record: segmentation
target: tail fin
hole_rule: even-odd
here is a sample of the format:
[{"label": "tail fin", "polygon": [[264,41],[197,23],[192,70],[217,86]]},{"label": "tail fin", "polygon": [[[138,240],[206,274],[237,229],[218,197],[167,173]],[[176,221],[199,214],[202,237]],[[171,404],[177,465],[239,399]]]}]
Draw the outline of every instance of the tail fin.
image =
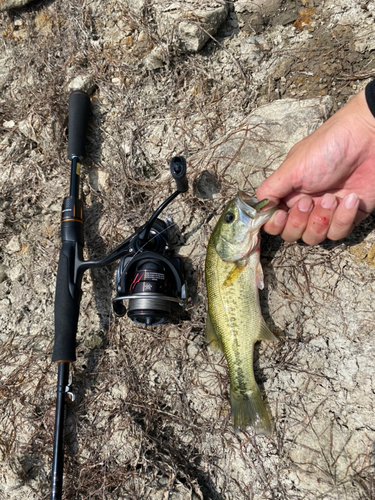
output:
[{"label": "tail fin", "polygon": [[268,435],[272,435],[272,426],[270,414],[266,404],[263,402],[260,390],[256,384],[254,390],[243,394],[234,391],[231,386],[230,394],[231,408],[232,422],[235,428],[243,428],[249,426],[253,426],[258,434]]}]

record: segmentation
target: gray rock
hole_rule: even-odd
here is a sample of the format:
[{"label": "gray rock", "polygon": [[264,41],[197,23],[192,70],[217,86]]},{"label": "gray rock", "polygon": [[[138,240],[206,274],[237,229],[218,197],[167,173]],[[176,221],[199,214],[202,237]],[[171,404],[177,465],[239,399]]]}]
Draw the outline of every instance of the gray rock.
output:
[{"label": "gray rock", "polygon": [[21,248],[20,243],[19,237],[17,236],[13,236],[5,248],[6,248],[7,252],[11,254],[19,252]]},{"label": "gray rock", "polygon": [[68,85],[69,90],[73,91],[74,90],[81,90],[86,92],[89,94],[93,93],[94,85],[91,77],[87,75],[79,75],[74,78]]},{"label": "gray rock", "polygon": [[221,189],[221,185],[217,175],[214,171],[208,170],[204,170],[199,176],[196,180],[194,184],[194,195],[199,198],[206,199],[213,199],[217,196]]},{"label": "gray rock", "polygon": [[0,283],[2,283],[7,277],[8,269],[6,265],[0,264]]},{"label": "gray rock", "polygon": [[124,384],[120,382],[116,384],[111,388],[111,395],[117,399],[126,399],[128,392],[128,387]]},{"label": "gray rock", "polygon": [[370,29],[367,25],[366,27],[358,29],[355,36],[354,47],[357,52],[363,53],[367,51],[371,52],[371,51],[375,50],[375,41],[373,35],[373,25]]},{"label": "gray rock", "polygon": [[140,15],[147,4],[149,2],[146,0],[125,0],[125,4],[129,9],[132,12],[138,15]]},{"label": "gray rock", "polygon": [[260,0],[254,1],[244,0],[240,0],[234,4],[235,11],[238,16],[244,13],[259,13],[263,16],[268,16],[274,15],[279,8],[281,4],[281,0]]},{"label": "gray rock", "polygon": [[96,191],[106,191],[108,184],[109,178],[109,174],[103,170],[93,165],[92,165],[89,170],[88,174],[91,188],[95,190]]},{"label": "gray rock", "polygon": [[38,133],[41,127],[41,122],[40,118],[36,115],[30,114],[27,118],[19,122],[18,126],[18,130],[26,137],[37,143],[38,143]]},{"label": "gray rock", "polygon": [[264,47],[266,43],[261,37],[249,37],[241,40],[241,59],[245,61],[250,65],[255,65],[259,63],[263,59],[264,55]]},{"label": "gray rock", "polygon": [[4,87],[3,86],[6,82],[10,72],[12,61],[11,63],[11,58],[2,55],[1,57],[0,55],[0,88]]},{"label": "gray rock", "polygon": [[328,96],[320,98],[314,98],[301,101],[293,99],[278,100],[259,108],[252,112],[246,122],[239,128],[237,133],[231,134],[228,140],[218,147],[214,158],[217,163],[219,174],[224,172],[237,182],[239,187],[243,187],[244,181],[247,177],[255,188],[280,165],[292,146],[310,134],[323,123],[328,116],[332,108],[332,99]]},{"label": "gray rock", "polygon": [[[0,317],[3,316],[5,317],[8,313],[9,315],[10,307],[10,303],[9,299],[5,298],[0,300]],[[1,459],[1,455],[0,457]]]},{"label": "gray rock", "polygon": [[[210,38],[210,36],[214,35],[226,18],[228,13],[228,9],[227,5],[215,0],[209,0],[200,3],[192,1],[188,2],[181,1],[173,2],[167,2],[160,0],[155,0],[152,5],[154,11],[158,34],[164,42],[171,43],[178,46],[184,52],[198,52]],[[130,11],[137,15],[141,14],[147,4],[147,0],[126,0]],[[146,63],[150,69],[155,69],[160,66],[160,62],[156,63],[152,61],[153,57],[149,57]]]},{"label": "gray rock", "polygon": [[165,47],[161,46],[159,46],[154,48],[146,58],[144,61],[145,65],[148,70],[153,70],[158,69],[162,67],[164,63],[166,52]]},{"label": "gray rock", "polygon": [[16,281],[21,278],[24,274],[25,269],[24,268],[20,262],[13,267],[9,269],[8,276],[11,281]]},{"label": "gray rock", "polygon": [[0,12],[22,7],[28,4],[32,0],[3,0],[0,4]]},{"label": "gray rock", "polygon": [[288,24],[292,23],[298,19],[298,9],[293,7],[281,12],[280,12],[276,15],[271,17],[270,22],[271,26],[276,26],[278,25],[285,26]]},{"label": "gray rock", "polygon": [[92,334],[86,341],[86,345],[91,349],[96,349],[101,347],[102,343],[103,340],[101,335],[99,334]]},{"label": "gray rock", "polygon": [[217,31],[226,18],[228,11],[227,5],[221,5],[215,8],[201,9],[197,10],[186,4],[182,5],[175,3],[166,8],[165,7],[159,8],[158,13],[156,17],[158,25],[158,33],[162,38],[170,40],[184,52],[198,52],[205,44]]},{"label": "gray rock", "polygon": [[281,4],[281,0],[260,0],[254,1],[244,0],[240,0],[233,5],[239,22],[243,23],[245,31],[256,33],[261,31],[266,21],[271,17],[275,15]]},{"label": "gray rock", "polygon": [[18,129],[24,136],[41,146],[44,150],[48,150],[53,147],[52,139],[59,136],[61,132],[59,122],[52,116],[48,117],[48,120],[43,121],[37,112],[36,114],[31,114],[25,119],[19,122]]},{"label": "gray rock", "polygon": [[15,122],[12,120],[7,121],[3,122],[3,127],[7,129],[11,129],[15,126]]}]

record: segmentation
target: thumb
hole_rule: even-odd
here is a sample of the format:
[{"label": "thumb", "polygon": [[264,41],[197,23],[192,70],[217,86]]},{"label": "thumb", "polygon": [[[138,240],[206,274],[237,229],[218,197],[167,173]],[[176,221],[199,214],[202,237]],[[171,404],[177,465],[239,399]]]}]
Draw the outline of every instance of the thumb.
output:
[{"label": "thumb", "polygon": [[257,189],[256,194],[258,200],[268,199],[276,204],[282,199],[294,191],[294,187],[292,183],[290,163],[288,160],[285,160],[279,168],[268,177]]}]

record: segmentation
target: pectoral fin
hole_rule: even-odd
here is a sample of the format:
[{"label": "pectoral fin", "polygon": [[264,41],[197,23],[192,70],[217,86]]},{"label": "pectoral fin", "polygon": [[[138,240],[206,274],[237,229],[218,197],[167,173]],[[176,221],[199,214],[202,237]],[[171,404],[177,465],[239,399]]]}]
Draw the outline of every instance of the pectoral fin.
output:
[{"label": "pectoral fin", "polygon": [[258,262],[256,270],[256,282],[259,289],[263,290],[264,288],[264,276],[262,266],[260,262]]},{"label": "pectoral fin", "polygon": [[274,341],[275,342],[280,340],[275,336],[275,334],[271,332],[263,319],[262,318],[261,328],[258,336],[257,339],[258,340]]},{"label": "pectoral fin", "polygon": [[219,351],[224,353],[224,349],[221,340],[217,334],[214,327],[209,313],[207,315],[206,328],[205,335],[206,339],[209,344],[211,350],[215,351]]},{"label": "pectoral fin", "polygon": [[236,264],[235,263],[233,267],[231,270],[222,285],[222,288],[225,288],[235,283],[235,282],[241,274],[247,265],[240,266]]}]

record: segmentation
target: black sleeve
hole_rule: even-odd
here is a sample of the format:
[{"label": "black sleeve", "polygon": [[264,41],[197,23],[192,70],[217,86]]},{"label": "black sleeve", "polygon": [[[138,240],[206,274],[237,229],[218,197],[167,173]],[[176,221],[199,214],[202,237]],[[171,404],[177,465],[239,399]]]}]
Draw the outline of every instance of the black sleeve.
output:
[{"label": "black sleeve", "polygon": [[372,81],[368,83],[365,89],[365,95],[368,107],[375,118],[375,80],[372,80]]}]

